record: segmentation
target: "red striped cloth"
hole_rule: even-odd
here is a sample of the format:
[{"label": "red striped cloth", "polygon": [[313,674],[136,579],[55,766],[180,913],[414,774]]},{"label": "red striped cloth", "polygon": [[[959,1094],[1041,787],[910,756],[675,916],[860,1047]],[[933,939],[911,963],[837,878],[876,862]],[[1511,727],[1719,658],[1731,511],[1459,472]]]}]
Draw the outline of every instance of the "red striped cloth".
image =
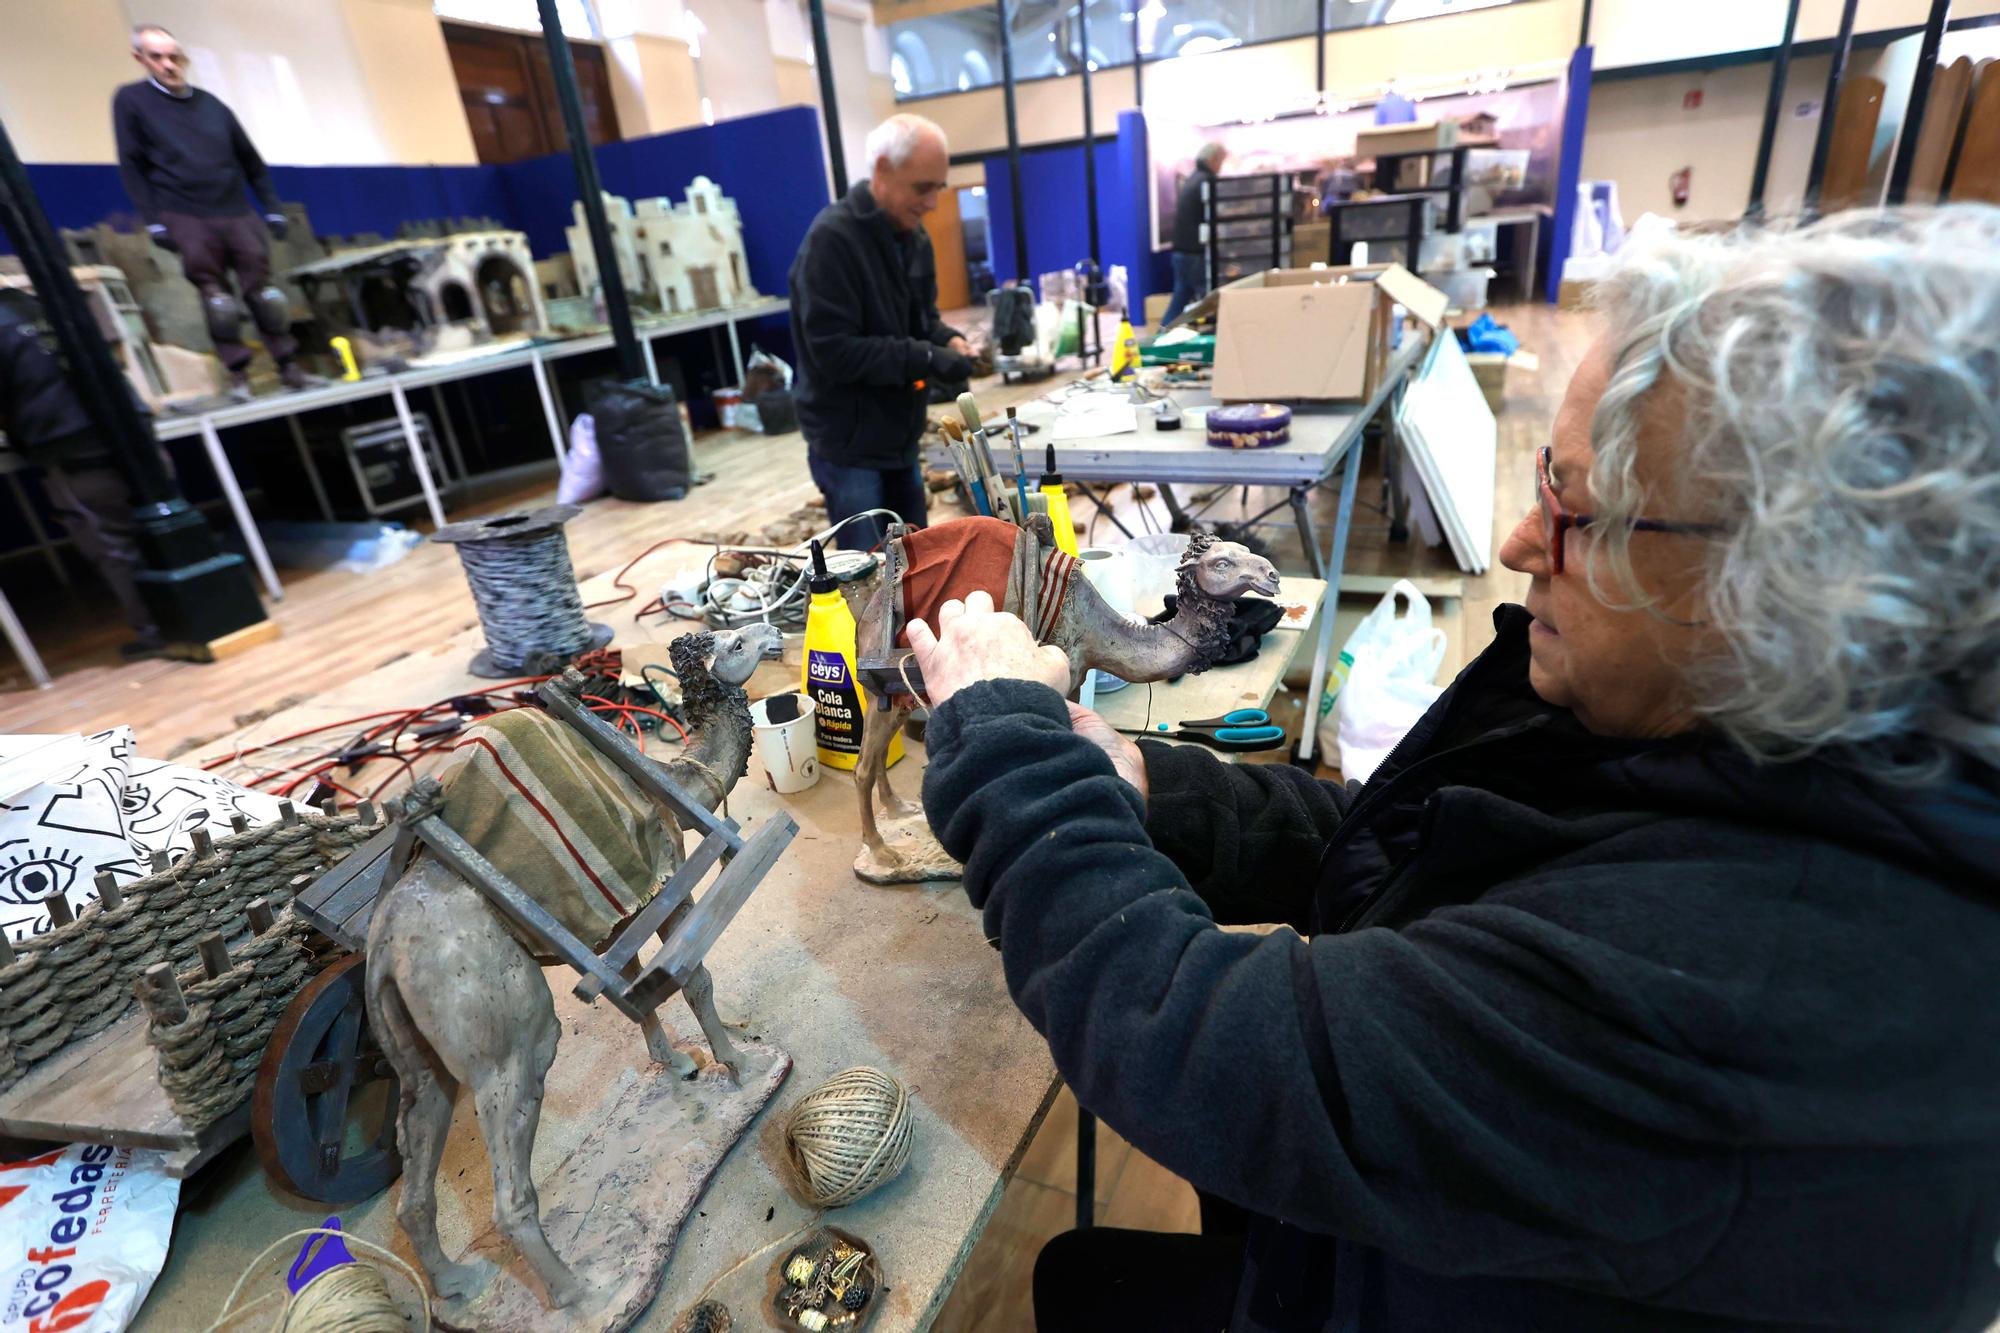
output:
[{"label": "red striped cloth", "polygon": [[[905,568],[901,584],[901,618],[896,642],[907,647],[905,627],[911,619],[923,619],[935,629],[938,611],[949,599],[963,600],[976,590],[986,590],[997,607],[1021,615],[1023,607],[1009,604],[1007,593],[1019,530],[1002,519],[970,516],[912,532],[901,539]],[[1046,554],[1032,614],[1023,616],[1039,642],[1045,642],[1067,591],[1076,561],[1057,549]]]}]

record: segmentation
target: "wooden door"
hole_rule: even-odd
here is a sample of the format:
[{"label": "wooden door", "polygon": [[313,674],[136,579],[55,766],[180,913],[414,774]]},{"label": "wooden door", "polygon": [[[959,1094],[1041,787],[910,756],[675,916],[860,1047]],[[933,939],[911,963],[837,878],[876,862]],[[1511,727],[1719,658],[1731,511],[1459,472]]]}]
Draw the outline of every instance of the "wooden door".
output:
[{"label": "wooden door", "polygon": [[938,292],[937,307],[941,311],[962,309],[971,305],[971,285],[965,250],[963,226],[957,191],[948,187],[940,192],[938,207],[924,217],[924,225],[934,252]]},{"label": "wooden door", "polygon": [[1926,107],[1907,187],[1906,201],[1912,204],[1934,204],[1939,200],[1949,179],[1952,162],[1957,153],[1973,83],[1973,66],[1969,57],[1961,56],[1949,65],[1937,68]]},{"label": "wooden door", "polygon": [[2000,65],[1989,60],[1979,62],[1962,144],[1950,178],[1949,198],[1953,201],[1976,201],[2000,203]]},{"label": "wooden door", "polygon": [[1867,191],[1876,133],[1885,90],[1884,81],[1870,76],[1855,76],[1842,81],[1821,192],[1821,211],[1831,213],[1862,205]]},{"label": "wooden door", "polygon": [[[539,36],[449,23],[441,24],[480,162],[505,163],[564,150],[566,137],[545,48]],[[571,43],[586,126],[593,145],[619,138],[604,51],[594,43]]]}]

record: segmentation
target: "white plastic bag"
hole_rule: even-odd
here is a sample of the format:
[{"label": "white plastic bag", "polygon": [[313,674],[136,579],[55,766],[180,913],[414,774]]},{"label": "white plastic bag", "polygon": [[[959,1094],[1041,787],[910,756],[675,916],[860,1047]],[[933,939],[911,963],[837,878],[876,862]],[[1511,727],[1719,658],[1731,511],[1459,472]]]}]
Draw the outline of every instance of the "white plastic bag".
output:
[{"label": "white plastic bag", "polygon": [[597,445],[593,414],[581,413],[572,421],[568,452],[561,464],[557,499],[559,504],[579,504],[605,494],[602,460]]},{"label": "white plastic bag", "polygon": [[177,1207],[180,1182],[165,1172],[163,1152],[79,1144],[0,1167],[0,1284],[0,1333],[115,1333],[129,1325],[164,1265]]},{"label": "white plastic bag", "polygon": [[1409,580],[1399,580],[1351,633],[1328,681],[1328,694],[1323,698],[1317,736],[1323,754],[1338,751],[1343,778],[1364,781],[1443,691],[1434,682],[1446,650],[1445,634],[1434,626],[1428,601]]}]

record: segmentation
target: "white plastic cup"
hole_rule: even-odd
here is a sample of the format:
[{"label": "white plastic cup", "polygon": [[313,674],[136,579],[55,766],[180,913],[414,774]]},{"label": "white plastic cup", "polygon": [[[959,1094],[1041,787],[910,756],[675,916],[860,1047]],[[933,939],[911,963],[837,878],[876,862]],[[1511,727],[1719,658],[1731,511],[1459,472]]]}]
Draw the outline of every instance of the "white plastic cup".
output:
[{"label": "white plastic cup", "polygon": [[[817,753],[814,719],[815,705],[809,696],[794,693],[767,697],[750,704],[755,752],[765,769],[767,781],[776,794],[793,794],[811,788],[817,781],[820,770]],[[790,699],[797,708],[797,715],[786,722],[770,721],[770,705],[778,699]]]}]

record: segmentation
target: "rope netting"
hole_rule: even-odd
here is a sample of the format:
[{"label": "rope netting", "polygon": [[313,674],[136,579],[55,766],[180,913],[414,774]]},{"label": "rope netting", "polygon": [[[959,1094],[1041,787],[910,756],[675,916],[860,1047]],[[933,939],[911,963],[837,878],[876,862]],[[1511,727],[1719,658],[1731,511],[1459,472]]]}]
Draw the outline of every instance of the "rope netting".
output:
[{"label": "rope netting", "polygon": [[[212,932],[231,940],[246,933],[247,905],[263,898],[275,913],[287,907],[295,893],[377,831],[373,811],[332,814],[287,809],[283,820],[212,840],[198,832],[191,852],[176,862],[156,854],[152,874],[118,887],[117,905],[91,904],[70,922],[13,945],[14,960],[0,969],[0,1091],[67,1044],[109,1026],[131,1008],[138,978],[151,965],[165,961],[179,970],[196,960],[198,939]],[[265,969],[252,998],[267,1001],[273,1023],[285,1000],[271,998],[269,954],[288,952],[275,942],[258,951],[255,943],[280,934],[276,926],[240,949],[252,970]]]}]

